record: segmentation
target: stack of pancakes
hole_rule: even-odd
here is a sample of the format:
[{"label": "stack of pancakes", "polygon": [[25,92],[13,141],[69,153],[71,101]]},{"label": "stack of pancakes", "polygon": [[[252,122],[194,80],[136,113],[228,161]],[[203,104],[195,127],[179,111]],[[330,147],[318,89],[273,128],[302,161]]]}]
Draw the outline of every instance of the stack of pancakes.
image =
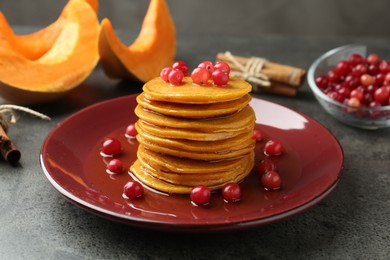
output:
[{"label": "stack of pancakes", "polygon": [[135,112],[139,119],[136,123],[137,137],[139,144],[136,161],[130,168],[131,173],[143,183],[155,189],[163,192],[185,194],[190,193],[193,187],[200,184],[207,185],[211,190],[215,190],[230,182],[239,182],[249,174],[254,164],[254,153],[255,141],[252,137],[255,123],[255,115],[253,109],[249,106],[251,85],[245,81],[235,78],[230,78],[228,85],[224,87],[210,85],[204,86],[194,85],[190,77],[185,77],[182,84],[178,86],[173,86],[158,77],[146,83],[143,88],[144,92],[137,97],[138,106],[136,107]]}]

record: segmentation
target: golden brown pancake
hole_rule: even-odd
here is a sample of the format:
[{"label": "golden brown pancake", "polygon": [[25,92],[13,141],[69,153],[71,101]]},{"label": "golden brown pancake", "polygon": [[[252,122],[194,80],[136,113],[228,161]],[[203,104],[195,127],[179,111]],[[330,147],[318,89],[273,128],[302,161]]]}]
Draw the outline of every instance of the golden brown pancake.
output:
[{"label": "golden brown pancake", "polygon": [[191,152],[184,150],[178,149],[174,149],[167,147],[161,146],[157,144],[148,142],[143,139],[137,134],[137,139],[139,143],[145,146],[145,148],[151,150],[155,152],[166,154],[174,156],[181,158],[187,158],[191,159],[211,161],[212,160],[219,160],[232,158],[246,154],[252,150],[256,147],[254,142],[250,145],[239,148],[238,146],[236,150],[227,150],[219,152],[204,153],[195,152]]},{"label": "golden brown pancake", "polygon": [[[183,146],[184,147],[165,146],[160,143],[156,143],[152,141],[145,139],[142,134],[138,134],[136,138],[138,142],[146,148],[152,151],[166,154],[182,158],[189,158],[201,160],[215,160],[228,159],[231,157],[239,156],[246,153],[255,146],[256,141],[252,138],[246,139],[242,139],[242,141],[237,143],[233,146],[228,145],[229,142],[225,140],[215,142],[221,142],[226,141],[225,145],[226,149],[216,150],[212,146],[208,147],[208,152],[206,149],[197,151],[196,149],[186,149],[189,147]],[[201,141],[191,141],[198,143]],[[177,141],[183,141],[182,139]],[[208,143],[213,143],[212,141]]]},{"label": "golden brown pancake", "polygon": [[138,118],[150,124],[162,127],[183,129],[187,129],[191,131],[196,131],[204,133],[232,132],[239,131],[243,129],[247,129],[247,125],[252,125],[255,121],[255,114],[252,108],[248,106],[236,113],[226,116],[221,117],[213,118],[213,120],[207,119],[192,119],[173,117],[164,115],[148,110],[142,108],[142,106],[138,105],[135,110],[135,114],[139,117]]},{"label": "golden brown pancake", "polygon": [[236,178],[236,176],[241,175],[246,168],[246,165],[251,161],[250,154],[248,154],[244,157],[245,159],[243,164],[237,166],[229,169],[225,171],[215,173],[207,174],[202,174],[200,177],[199,174],[180,174],[172,172],[168,172],[153,168],[151,165],[141,159],[138,159],[147,172],[156,178],[169,183],[177,185],[190,186],[202,185],[212,186],[221,185],[226,183]]},{"label": "golden brown pancake", "polygon": [[164,154],[157,153],[145,148],[142,144],[140,144],[137,153],[137,157],[140,158],[143,164],[148,163],[149,165],[157,170],[167,172],[172,172],[182,174],[205,174],[216,173],[226,171],[244,164],[245,160],[247,160],[245,156],[234,158],[227,160],[219,160],[209,161],[197,160],[185,158],[181,158]]},{"label": "golden brown pancake", "polygon": [[171,116],[197,119],[204,118],[208,118],[231,114],[236,112],[242,109],[247,106],[251,99],[251,95],[247,94],[240,98],[231,101],[215,103],[194,105],[192,104],[184,104],[168,102],[161,101],[157,101],[149,100],[145,98],[145,93],[141,93],[141,94],[137,96],[137,100],[138,104],[147,109],[153,111],[166,115]]},{"label": "golden brown pancake", "polygon": [[255,144],[255,140],[252,138],[253,134],[252,132],[248,132],[234,137],[222,140],[214,141],[198,141],[182,139],[175,139],[163,138],[152,135],[139,130],[137,138],[139,138],[141,143],[153,143],[153,144],[173,149],[177,149],[201,153],[201,152],[212,153],[223,153],[230,150],[235,150],[243,148]]},{"label": "golden brown pancake", "polygon": [[185,158],[210,161],[211,160],[219,160],[233,158],[246,154],[254,149],[255,144],[248,146],[241,149],[233,150],[228,150],[223,153],[213,152],[215,153],[203,153],[189,152],[184,150],[167,148],[168,147],[163,147],[152,143],[142,142],[144,141],[137,136],[137,140],[138,140],[140,144],[144,145],[146,149],[149,149],[156,152],[178,157],[181,158]]},{"label": "golden brown pancake", "polygon": [[230,138],[247,132],[253,130],[254,126],[254,122],[246,127],[247,128],[237,130],[233,129],[229,132],[206,133],[194,131],[182,130],[184,129],[170,128],[162,127],[146,123],[142,120],[138,120],[135,124],[137,131],[144,131],[150,134],[164,138],[183,139],[202,141],[211,141],[222,140]]},{"label": "golden brown pancake", "polygon": [[[136,161],[130,168],[131,173],[139,180],[146,185],[156,190],[168,193],[185,194],[189,194],[194,186],[179,185],[170,183],[154,177],[148,170],[144,168],[139,160]],[[227,181],[226,183],[233,182],[237,183],[244,179],[251,171],[253,167],[254,163],[254,152],[252,152],[249,158],[251,158],[247,164],[243,166],[243,170],[242,173]],[[222,188],[225,183],[217,185],[211,185],[208,187],[212,190],[216,190]]]},{"label": "golden brown pancake", "polygon": [[215,86],[210,83],[205,86],[200,86],[193,83],[191,77],[188,76],[183,78],[183,83],[178,86],[168,84],[159,77],[152,79],[143,86],[144,95],[146,99],[154,101],[163,101],[175,103],[196,104],[207,104],[234,100],[242,97],[251,91],[252,87],[249,83],[237,78],[231,77],[226,87]]}]

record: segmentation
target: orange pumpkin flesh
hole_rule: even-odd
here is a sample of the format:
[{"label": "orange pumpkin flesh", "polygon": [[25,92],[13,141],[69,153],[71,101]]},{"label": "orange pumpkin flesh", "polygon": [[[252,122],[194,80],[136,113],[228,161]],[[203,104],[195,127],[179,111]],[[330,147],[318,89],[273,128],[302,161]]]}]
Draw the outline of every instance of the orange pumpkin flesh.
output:
[{"label": "orange pumpkin flesh", "polygon": [[134,43],[127,47],[119,38],[115,33],[111,22],[106,18],[102,20],[99,41],[99,47],[100,61],[104,71],[109,78],[125,78],[136,79],[145,82],[159,75],[162,68],[169,66],[174,62],[176,47],[176,36],[175,27],[165,0],[151,0],[150,4],[142,25],[141,30]]},{"label": "orange pumpkin flesh", "polygon": [[7,42],[4,37],[0,37],[0,95],[4,98],[19,104],[34,104],[51,101],[62,96],[69,90],[79,85],[92,72],[99,58],[97,45],[99,32],[99,24],[95,11],[83,0],[70,0],[63,10],[62,19],[63,25],[55,41],[45,53],[35,60],[29,59],[22,53],[16,51],[11,42]]},{"label": "orange pumpkin flesh", "polygon": [[[36,60],[49,50],[56,40],[66,22],[66,13],[67,12],[63,11],[57,20],[51,24],[44,28],[38,31],[23,35],[18,35],[14,33],[6,18],[2,12],[0,12],[0,37],[3,37],[12,47],[15,51],[23,55],[27,58],[31,60]],[[83,0],[86,2],[92,7],[96,14],[98,13],[98,0]]]},{"label": "orange pumpkin flesh", "polygon": [[1,34],[12,47],[15,51],[23,55],[27,58],[33,60],[37,59],[45,53],[52,46],[60,31],[60,28],[62,28],[62,19],[57,20],[56,22],[41,30],[30,34],[24,35],[15,35],[3,14],[0,11],[0,28]]}]

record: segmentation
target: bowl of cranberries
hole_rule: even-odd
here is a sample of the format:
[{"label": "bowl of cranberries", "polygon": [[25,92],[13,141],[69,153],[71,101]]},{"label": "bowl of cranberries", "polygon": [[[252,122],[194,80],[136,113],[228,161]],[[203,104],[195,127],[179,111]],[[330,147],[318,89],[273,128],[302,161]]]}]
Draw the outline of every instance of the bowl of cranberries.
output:
[{"label": "bowl of cranberries", "polygon": [[318,58],[309,68],[307,77],[309,85],[318,101],[326,111],[340,121],[348,125],[365,129],[376,129],[385,128],[390,126],[390,61],[379,55],[374,53],[369,53],[366,46],[362,45],[347,45],[330,50]]}]

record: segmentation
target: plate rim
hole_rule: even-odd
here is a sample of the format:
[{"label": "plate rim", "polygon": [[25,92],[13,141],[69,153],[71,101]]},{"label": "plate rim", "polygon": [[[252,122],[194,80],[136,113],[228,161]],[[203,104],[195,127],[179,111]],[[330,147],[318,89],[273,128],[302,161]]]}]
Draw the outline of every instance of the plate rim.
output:
[{"label": "plate rim", "polygon": [[329,195],[337,186],[341,179],[343,172],[345,158],[343,149],[339,141],[329,129],[316,120],[303,113],[280,104],[252,96],[252,100],[257,100],[278,106],[289,111],[300,115],[323,128],[334,140],[338,144],[337,148],[341,154],[340,168],[337,173],[333,173],[336,177],[333,182],[311,199],[302,204],[280,213],[257,219],[253,219],[237,222],[230,222],[206,224],[182,223],[165,222],[135,217],[121,214],[92,204],[78,197],[67,190],[54,180],[45,164],[43,152],[56,131],[69,121],[83,113],[92,110],[96,107],[105,105],[116,101],[135,98],[139,93],[106,100],[88,106],[70,115],[55,126],[49,133],[42,144],[39,156],[40,164],[45,176],[51,184],[61,195],[74,204],[94,214],[113,221],[120,222],[133,226],[151,229],[186,232],[214,232],[232,230],[240,230],[246,228],[270,224],[290,217],[307,210],[317,204]]}]

